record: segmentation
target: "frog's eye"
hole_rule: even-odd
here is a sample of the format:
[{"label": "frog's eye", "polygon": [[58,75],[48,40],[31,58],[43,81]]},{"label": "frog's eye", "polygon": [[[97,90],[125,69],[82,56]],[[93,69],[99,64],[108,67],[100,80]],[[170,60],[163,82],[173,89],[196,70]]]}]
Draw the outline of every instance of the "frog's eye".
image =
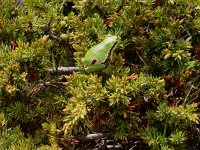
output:
[{"label": "frog's eye", "polygon": [[98,60],[94,59],[91,64],[96,64],[98,62],[96,61]]}]

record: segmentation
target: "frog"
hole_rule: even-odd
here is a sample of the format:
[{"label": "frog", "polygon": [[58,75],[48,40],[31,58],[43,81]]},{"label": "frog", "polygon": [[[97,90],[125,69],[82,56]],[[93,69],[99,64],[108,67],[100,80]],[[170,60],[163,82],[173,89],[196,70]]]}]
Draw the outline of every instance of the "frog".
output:
[{"label": "frog", "polygon": [[118,37],[114,35],[113,36],[109,35],[107,36],[106,36],[104,40],[98,44],[89,49],[86,53],[82,61],[84,65],[84,70],[87,72],[93,72],[98,71],[104,68],[105,67],[105,63],[109,56],[112,57],[113,53],[113,52],[116,48],[118,44]]}]

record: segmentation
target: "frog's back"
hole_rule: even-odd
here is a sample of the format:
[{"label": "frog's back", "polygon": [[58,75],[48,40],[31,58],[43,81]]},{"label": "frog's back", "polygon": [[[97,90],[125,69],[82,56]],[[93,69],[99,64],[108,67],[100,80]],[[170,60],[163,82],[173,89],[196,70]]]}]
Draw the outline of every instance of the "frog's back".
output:
[{"label": "frog's back", "polygon": [[89,49],[86,54],[83,60],[85,64],[94,64],[94,63],[96,64],[105,62],[106,58],[107,60],[107,56],[108,56],[111,49],[116,42],[117,40],[117,36],[109,36],[107,37],[100,43]]}]

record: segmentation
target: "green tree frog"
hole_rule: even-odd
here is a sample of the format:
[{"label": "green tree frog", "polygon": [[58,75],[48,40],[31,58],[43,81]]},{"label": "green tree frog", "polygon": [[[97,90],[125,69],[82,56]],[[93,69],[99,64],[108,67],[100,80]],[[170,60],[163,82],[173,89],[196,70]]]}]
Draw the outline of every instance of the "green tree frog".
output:
[{"label": "green tree frog", "polygon": [[112,53],[111,50],[113,50],[115,46],[117,43],[117,36],[107,36],[102,42],[96,45],[88,50],[85,56],[82,60],[85,67],[85,71],[88,72],[92,72],[100,70],[104,68],[105,67],[104,63],[107,59],[110,53]]}]

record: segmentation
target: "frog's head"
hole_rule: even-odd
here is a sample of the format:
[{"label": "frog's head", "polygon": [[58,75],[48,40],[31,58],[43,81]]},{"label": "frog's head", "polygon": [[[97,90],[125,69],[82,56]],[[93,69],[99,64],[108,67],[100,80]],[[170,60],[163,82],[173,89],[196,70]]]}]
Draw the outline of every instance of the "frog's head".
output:
[{"label": "frog's head", "polygon": [[113,46],[116,45],[118,37],[117,36],[113,36],[109,35],[107,36],[106,36],[104,40],[100,43],[96,45],[89,49],[85,55],[85,56],[82,60],[83,63],[85,67],[102,68],[102,66],[106,66],[102,64],[107,60],[107,59],[111,51],[112,49],[113,51]]},{"label": "frog's head", "polygon": [[106,36],[104,41],[106,41],[108,43],[113,43],[117,42],[118,38],[117,36],[109,35]]}]

